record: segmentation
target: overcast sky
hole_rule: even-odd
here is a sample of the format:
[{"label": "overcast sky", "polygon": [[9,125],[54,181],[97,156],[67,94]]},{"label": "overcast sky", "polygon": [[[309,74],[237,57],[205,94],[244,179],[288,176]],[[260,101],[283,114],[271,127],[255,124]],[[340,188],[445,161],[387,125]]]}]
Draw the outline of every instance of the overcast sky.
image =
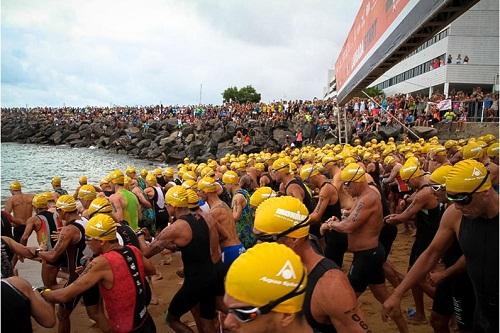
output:
[{"label": "overcast sky", "polygon": [[2,0],[1,5],[1,92],[2,106],[63,106],[107,105],[196,104],[200,97],[200,84],[202,84],[202,103],[221,104],[221,94],[226,87],[252,85],[262,96],[262,100],[321,98],[327,79],[328,69],[332,68],[360,5],[361,0],[348,1],[290,0],[277,1],[267,0],[177,0],[119,1],[95,0],[65,1]]}]

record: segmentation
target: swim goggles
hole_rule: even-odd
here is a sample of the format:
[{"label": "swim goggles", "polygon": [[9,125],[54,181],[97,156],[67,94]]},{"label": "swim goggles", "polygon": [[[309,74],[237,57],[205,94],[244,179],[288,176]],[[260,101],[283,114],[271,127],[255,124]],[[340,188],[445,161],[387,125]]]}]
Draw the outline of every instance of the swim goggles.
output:
[{"label": "swim goggles", "polygon": [[447,194],[447,199],[453,203],[464,206],[470,204],[472,200],[472,195],[478,191],[481,187],[487,180],[490,173],[489,169],[482,181],[472,192],[468,193],[467,192],[452,194]]}]

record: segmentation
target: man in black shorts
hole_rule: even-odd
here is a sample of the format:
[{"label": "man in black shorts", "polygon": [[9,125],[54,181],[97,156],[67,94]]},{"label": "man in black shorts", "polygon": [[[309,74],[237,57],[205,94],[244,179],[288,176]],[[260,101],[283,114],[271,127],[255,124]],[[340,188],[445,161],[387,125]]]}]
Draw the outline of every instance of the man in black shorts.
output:
[{"label": "man in black shorts", "polygon": [[[336,230],[348,234],[348,249],[355,254],[348,274],[349,280],[358,297],[369,287],[377,300],[382,302],[390,296],[385,284],[385,278],[383,268],[385,257],[384,249],[379,242],[379,235],[383,225],[383,212],[380,194],[375,186],[370,186],[367,182],[364,169],[356,163],[351,163],[342,169],[340,177],[346,190],[355,200],[355,205],[348,217],[341,221],[335,217],[330,218],[322,225],[321,230]],[[399,309],[395,309],[392,318],[395,322],[400,332],[408,332],[407,325]]]}]

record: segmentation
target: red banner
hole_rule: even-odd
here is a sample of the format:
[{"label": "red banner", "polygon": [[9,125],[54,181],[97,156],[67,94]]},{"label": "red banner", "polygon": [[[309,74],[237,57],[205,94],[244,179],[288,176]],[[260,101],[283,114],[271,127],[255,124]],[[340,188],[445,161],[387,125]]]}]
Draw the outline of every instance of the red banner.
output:
[{"label": "red banner", "polygon": [[355,20],[336,62],[335,67],[337,90],[339,92],[344,84],[358,64],[365,58],[368,53],[409,2],[409,0],[363,0],[361,7],[356,16]]}]

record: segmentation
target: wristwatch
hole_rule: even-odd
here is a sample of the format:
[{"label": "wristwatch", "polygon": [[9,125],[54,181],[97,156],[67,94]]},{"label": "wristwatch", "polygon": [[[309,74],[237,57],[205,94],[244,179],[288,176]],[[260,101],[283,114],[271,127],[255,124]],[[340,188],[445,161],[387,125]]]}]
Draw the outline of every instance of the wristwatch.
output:
[{"label": "wristwatch", "polygon": [[43,251],[42,250],[41,248],[37,248],[36,250],[35,248],[35,257],[38,257],[39,256],[39,252]]}]

